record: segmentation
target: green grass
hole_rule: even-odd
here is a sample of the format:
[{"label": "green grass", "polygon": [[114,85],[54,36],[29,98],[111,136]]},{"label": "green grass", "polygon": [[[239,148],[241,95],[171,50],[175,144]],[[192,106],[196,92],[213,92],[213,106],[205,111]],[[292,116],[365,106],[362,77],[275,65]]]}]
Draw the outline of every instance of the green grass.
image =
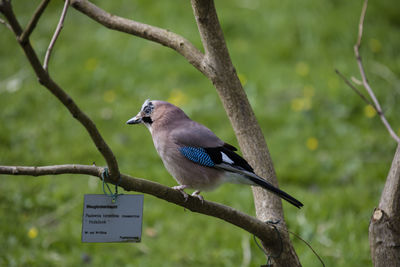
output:
[{"label": "green grass", "polygon": [[[327,266],[371,266],[369,253],[368,230],[369,219],[378,201],[394,153],[395,145],[377,116],[368,117],[366,106],[334,73],[335,67],[347,76],[359,77],[353,51],[362,1],[287,1],[216,1],[218,12],[232,58],[266,138],[282,188],[302,201],[306,206],[300,211],[284,203],[288,227],[306,239],[323,258]],[[80,239],[83,194],[102,193],[99,179],[80,175],[71,175],[32,178],[2,175],[0,181],[0,266],[107,266],[112,265],[135,266],[240,266],[243,259],[243,247],[251,246],[251,266],[265,265],[265,258],[246,232],[213,218],[195,214],[150,196],[145,196],[143,234],[141,244],[81,244]],[[106,29],[71,8],[50,63],[50,72],[56,80],[94,121],[118,159],[122,172],[172,186],[176,183],[165,170],[153,147],[150,135],[145,128],[125,125],[125,121],[136,113],[146,98],[169,100],[179,104],[192,118],[208,126],[227,142],[237,145],[234,134],[216,93],[210,82],[175,52],[156,44]],[[105,165],[104,161],[95,148],[84,129],[52,95],[39,85],[14,37],[4,26],[0,24],[0,165],[45,165],[71,163]],[[395,1],[369,2],[365,26],[362,53],[369,80],[396,132],[400,132],[399,107],[400,38],[397,33],[400,22]],[[169,29],[185,36],[200,48],[200,40],[188,1],[124,1],[96,1],[99,6],[116,14]],[[251,188],[235,185],[225,185],[215,191],[203,194],[206,199],[223,203],[254,215]],[[42,59],[62,8],[62,1],[52,1],[32,36],[32,42]],[[15,1],[14,6],[21,24],[25,25],[39,1]],[[317,259],[301,241],[292,239],[303,266],[320,266]]]}]

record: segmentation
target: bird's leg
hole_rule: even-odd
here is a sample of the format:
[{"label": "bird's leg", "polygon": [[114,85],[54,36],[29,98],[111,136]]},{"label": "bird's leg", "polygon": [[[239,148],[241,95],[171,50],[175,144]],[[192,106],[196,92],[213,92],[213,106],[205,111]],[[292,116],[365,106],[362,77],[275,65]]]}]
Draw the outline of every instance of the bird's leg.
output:
[{"label": "bird's leg", "polygon": [[189,195],[183,190],[189,186],[186,185],[178,185],[180,186],[175,186],[171,188],[178,191],[183,195],[184,199],[185,203],[186,202],[189,196]]},{"label": "bird's leg", "polygon": [[202,204],[204,203],[204,199],[200,194],[201,191],[199,190],[197,190],[191,194],[191,196],[196,197],[202,202]]}]

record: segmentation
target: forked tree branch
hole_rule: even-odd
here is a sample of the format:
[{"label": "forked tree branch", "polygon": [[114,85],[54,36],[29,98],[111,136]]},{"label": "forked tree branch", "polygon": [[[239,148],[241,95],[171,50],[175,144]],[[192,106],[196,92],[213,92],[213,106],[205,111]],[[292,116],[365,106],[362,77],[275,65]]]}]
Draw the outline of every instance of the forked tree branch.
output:
[{"label": "forked tree branch", "polygon": [[359,50],[361,45],[363,30],[364,20],[368,4],[368,0],[365,0],[363,6],[359,24],[359,29],[357,41],[354,47],[355,56],[356,58],[359,69],[362,79],[362,83],[364,87],[367,91],[371,98],[374,104],[374,106],[382,121],[392,137],[396,142],[400,144],[400,139],[398,135],[394,131],[384,115],[381,107],[379,102],[376,97],[367,79],[364,68],[362,63],[362,59],[360,55]]},{"label": "forked tree branch", "polygon": [[368,0],[365,0],[363,4],[358,27],[358,32],[356,44],[354,46],[354,50],[355,56],[359,70],[362,80],[362,84],[365,89],[372,100],[373,104],[360,92],[338,71],[336,71],[337,73],[365,102],[373,107],[379,116],[382,122],[386,128],[393,139],[400,145],[400,138],[395,132],[392,128],[390,124],[387,120],[382,110],[381,106],[372,89],[367,79],[362,60],[359,50],[361,46],[364,25],[364,21],[368,4]]},{"label": "forked tree branch", "polygon": [[118,164],[113,153],[102,137],[92,120],[82,111],[68,94],[55,82],[51,78],[47,72],[42,66],[38,58],[36,53],[30,43],[29,38],[21,42],[20,38],[23,31],[12,9],[11,2],[8,0],[0,0],[0,12],[3,13],[11,27],[19,43],[31,65],[40,83],[45,87],[62,102],[63,105],[67,108],[74,118],[78,120],[85,128],[99,151],[105,159],[110,170],[110,176],[117,181],[119,174]]},{"label": "forked tree branch", "polygon": [[[198,198],[190,196],[186,201],[182,194],[178,191],[157,183],[147,180],[138,178],[134,178],[125,174],[121,174],[121,179],[118,184],[125,190],[139,192],[152,195],[156,197],[183,207],[192,211],[221,219],[238,227],[243,229],[259,238],[266,244],[271,247],[280,242],[272,226],[244,213],[230,207],[217,203],[204,200],[203,204]],[[72,174],[82,174],[94,176],[101,179],[104,168],[95,166],[71,164],[69,165],[41,166],[42,167],[24,166],[0,166],[0,174],[40,176],[49,175]],[[115,184],[115,180],[107,179],[105,181]]]}]

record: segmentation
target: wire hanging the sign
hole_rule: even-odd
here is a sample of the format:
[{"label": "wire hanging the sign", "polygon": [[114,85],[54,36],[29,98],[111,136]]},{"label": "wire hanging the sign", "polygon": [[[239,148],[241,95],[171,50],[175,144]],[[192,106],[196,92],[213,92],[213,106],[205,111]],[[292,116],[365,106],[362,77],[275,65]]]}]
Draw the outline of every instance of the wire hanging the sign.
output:
[{"label": "wire hanging the sign", "polygon": [[[104,194],[109,196],[112,198],[112,202],[114,203],[119,195],[123,195],[122,194],[118,194],[118,187],[121,180],[121,176],[119,174],[119,179],[117,183],[115,185],[115,190],[114,194],[106,181],[105,183],[105,176],[108,180],[109,176],[108,167],[105,167],[104,170],[101,175],[102,179],[102,186]],[[108,192],[106,191],[105,186],[107,187]]]}]

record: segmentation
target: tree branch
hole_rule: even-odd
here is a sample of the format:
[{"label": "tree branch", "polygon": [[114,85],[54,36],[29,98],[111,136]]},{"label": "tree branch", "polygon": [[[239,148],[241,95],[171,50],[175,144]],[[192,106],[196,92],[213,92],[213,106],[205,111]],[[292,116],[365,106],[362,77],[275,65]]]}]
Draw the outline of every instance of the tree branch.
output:
[{"label": "tree branch", "polygon": [[400,219],[400,144],[398,144],[394,158],[382,192],[378,208],[375,209],[371,218],[369,228],[369,238],[372,261],[375,267],[398,266],[400,265],[400,227],[399,223]]},{"label": "tree branch", "polygon": [[65,0],[65,1],[61,16],[60,17],[59,22],[57,26],[55,31],[48,48],[46,52],[44,62],[43,67],[46,72],[48,72],[48,65],[50,58],[52,50],[57,39],[63,27],[63,23],[65,19],[66,14],[68,9],[69,4],[69,0]]},{"label": "tree branch", "polygon": [[36,26],[39,19],[43,13],[47,6],[50,1],[51,0],[43,0],[36,10],[34,14],[28,24],[26,28],[21,35],[19,39],[19,40],[21,43],[25,43],[28,39],[30,36],[30,35]]},{"label": "tree branch", "polygon": [[42,166],[38,167],[34,166],[0,166],[0,174],[18,175],[41,176],[48,175],[71,174],[83,174],[95,176],[100,178],[104,168],[99,167],[95,166],[74,164],[63,164],[65,165],[60,165]]},{"label": "tree branch", "polygon": [[118,164],[113,153],[100,134],[92,120],[82,111],[68,94],[64,92],[60,86],[52,80],[48,73],[43,68],[37,56],[28,39],[24,43],[20,42],[20,37],[22,32],[22,28],[16,18],[11,6],[11,2],[7,0],[0,0],[0,12],[4,14],[17,38],[19,43],[30,63],[40,83],[49,90],[52,94],[56,96],[69,111],[75,119],[76,119],[84,126],[98,150],[104,157],[110,170],[110,175],[113,179],[118,180],[119,173]]},{"label": "tree branch", "polygon": [[[270,155],[262,132],[235,70],[230,57],[219,21],[213,0],[191,0],[192,6],[202,42],[205,50],[206,60],[207,65],[210,70],[208,77],[213,83],[218,93],[235,132],[239,145],[244,156],[255,169],[256,173],[262,177],[268,178],[268,181],[278,187],[276,175]],[[281,200],[277,197],[259,188],[253,187],[253,192],[255,203],[257,217],[264,221],[270,220],[274,221],[277,220],[281,221],[281,228],[286,229]],[[300,266],[300,263],[286,231],[281,231],[283,243],[283,251],[279,258],[274,258],[272,261],[279,266]],[[273,247],[268,247],[263,244],[271,255],[277,254]]]},{"label": "tree branch", "polygon": [[[272,246],[279,242],[278,238],[273,227],[253,217],[225,205],[204,200],[203,204],[198,198],[190,196],[186,201],[182,194],[178,191],[157,183],[145,179],[135,178],[121,173],[121,179],[118,185],[127,191],[134,191],[152,195],[156,197],[178,205],[195,212],[218,218],[245,230],[261,239],[267,246]],[[72,174],[82,174],[89,175],[101,178],[104,168],[95,166],[71,164],[69,165],[61,165],[34,167],[35,166],[0,166],[0,174],[40,176],[49,175]],[[106,177],[106,181],[115,184],[115,180],[107,179]]]},{"label": "tree branch", "polygon": [[160,44],[173,49],[187,59],[189,63],[193,65],[197,69],[204,74],[207,75],[207,69],[204,62],[204,56],[193,44],[183,37],[177,34],[167,30],[150,25],[131,20],[114,15],[111,14],[98,7],[94,4],[86,0],[72,0],[71,4],[74,8],[83,13],[104,26],[110,29],[134,35]]},{"label": "tree branch", "polygon": [[379,207],[380,209],[384,210],[387,215],[393,217],[400,218],[400,144],[398,144],[387,179],[381,197]]},{"label": "tree branch", "polygon": [[374,106],[382,121],[385,126],[389,132],[392,138],[398,143],[400,143],[400,139],[398,135],[394,132],[391,126],[384,115],[381,106],[368,82],[362,62],[362,59],[359,52],[359,49],[361,45],[363,30],[364,21],[368,3],[368,0],[365,0],[363,6],[360,18],[358,36],[356,44],[354,46],[354,51],[357,62],[362,79],[363,86],[366,90],[370,96],[374,104]]}]

